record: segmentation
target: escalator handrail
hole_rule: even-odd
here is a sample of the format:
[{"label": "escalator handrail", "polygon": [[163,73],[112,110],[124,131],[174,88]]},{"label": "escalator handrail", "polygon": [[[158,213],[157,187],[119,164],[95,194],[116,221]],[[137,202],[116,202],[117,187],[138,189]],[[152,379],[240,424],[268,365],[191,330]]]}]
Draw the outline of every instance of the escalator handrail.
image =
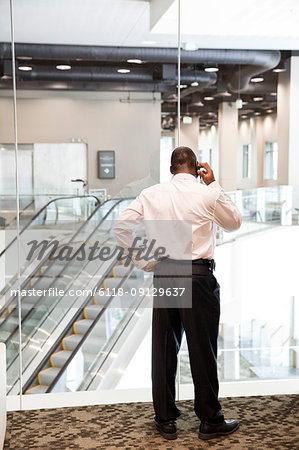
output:
[{"label": "escalator handrail", "polygon": [[[63,374],[80,349],[92,332],[94,328],[114,298],[115,296],[111,295],[96,317],[91,325],[88,330],[72,352],[72,354],[68,360],[64,364],[59,371],[59,372],[53,380],[46,391],[46,394],[50,392]],[[116,290],[121,287],[128,278],[134,269],[134,265],[132,264],[126,275],[115,288]],[[89,301],[91,298],[89,296]],[[81,311],[78,312],[81,314]]]},{"label": "escalator handrail", "polygon": [[[112,339],[115,334],[120,327],[123,327],[117,338],[113,343],[109,351],[110,352],[112,351],[119,340],[121,336],[127,327],[135,312],[140,306],[144,300],[147,294],[143,294],[140,299],[136,300],[135,301],[133,305],[130,305],[130,308],[119,323],[113,333],[108,339]],[[94,368],[95,363],[96,365],[96,360],[98,360],[100,353],[105,352],[107,345],[109,341],[106,343],[106,347],[101,349],[96,356],[95,359],[86,372],[90,373]],[[104,361],[103,360],[101,364],[97,371],[101,369],[102,366],[106,360],[109,355],[107,354]],[[126,319],[125,323],[124,324],[124,319]],[[82,381],[81,386],[83,382],[84,381]]]},{"label": "escalator handrail", "polygon": [[[47,203],[38,211],[37,212],[22,229],[19,234],[19,235],[23,233],[31,224],[50,204],[59,200],[69,199],[80,198],[94,198],[98,204],[97,208],[102,205],[99,199],[94,195],[89,195],[85,196],[78,196],[58,197],[51,200]],[[17,235],[5,248],[5,249],[0,252],[0,257],[4,254],[11,245],[17,240]]]},{"label": "escalator handrail", "polygon": [[[86,239],[84,242],[88,241],[90,238],[109,215],[112,211],[115,208],[123,201],[131,200],[133,198],[123,198],[121,199],[113,199],[117,201],[116,202],[106,214],[99,222],[94,229]],[[21,324],[31,316],[33,312],[45,296],[41,296],[34,306],[29,310],[27,312],[21,320]],[[61,271],[54,279],[52,283],[52,284],[49,285],[48,290],[52,285],[54,282],[55,284],[56,279],[60,277],[60,276],[68,266],[70,264],[71,260],[69,260],[63,267]],[[19,331],[18,330],[19,326],[18,324],[6,339],[5,342],[9,342],[14,334]],[[9,364],[11,365],[15,359]],[[89,221],[90,219],[91,215],[88,219]],[[62,295],[59,300],[63,297]]]},{"label": "escalator handrail", "polygon": [[[91,196],[80,196],[62,197],[54,199],[45,206],[46,207],[53,201],[68,198],[78,198],[95,197],[99,203],[96,207],[88,217],[81,225],[72,236],[68,243],[72,242],[75,238],[80,232],[85,225],[85,223],[91,219],[104,204],[110,201],[110,200],[105,201],[101,204],[98,198],[92,195]],[[45,261],[49,259],[49,255],[46,255],[44,259],[40,262],[30,275],[29,274],[25,281],[22,285],[20,289],[24,289],[28,281],[26,280],[33,278],[40,269],[45,263]],[[11,286],[11,281],[1,290],[0,295],[3,296]],[[15,297],[16,296],[12,296],[3,306],[3,308],[7,308],[12,302]],[[44,208],[43,208],[38,212],[40,213]],[[25,231],[23,229],[21,232]],[[11,242],[9,245],[13,243]],[[1,253],[0,256],[1,258]]]},{"label": "escalator handrail", "polygon": [[[34,205],[34,200],[32,200],[20,211],[19,216],[19,217],[23,214],[25,210],[31,206],[33,203]],[[17,216],[15,216],[7,225],[5,228],[5,229],[9,227],[16,219],[17,221]]]},{"label": "escalator handrail", "polygon": [[[31,384],[33,380],[37,375],[45,363],[61,344],[61,341],[66,334],[72,329],[73,324],[80,316],[85,307],[89,305],[93,295],[89,295],[84,302],[80,307],[75,315],[71,318],[69,322],[60,335],[56,340],[51,346],[48,351],[43,358],[43,359],[39,364],[23,387],[23,392],[25,392]],[[96,291],[100,285],[101,285],[103,281],[108,275],[111,271],[112,268],[115,263],[114,259],[112,262],[103,274],[101,278],[97,284]]]}]

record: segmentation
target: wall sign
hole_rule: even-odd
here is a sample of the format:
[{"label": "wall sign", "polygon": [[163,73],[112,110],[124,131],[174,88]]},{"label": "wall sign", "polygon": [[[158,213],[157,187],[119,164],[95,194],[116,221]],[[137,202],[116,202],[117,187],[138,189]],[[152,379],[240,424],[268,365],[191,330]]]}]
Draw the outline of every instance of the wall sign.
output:
[{"label": "wall sign", "polygon": [[97,152],[98,166],[98,178],[101,179],[114,179],[115,177],[115,152],[113,151],[99,151]]}]

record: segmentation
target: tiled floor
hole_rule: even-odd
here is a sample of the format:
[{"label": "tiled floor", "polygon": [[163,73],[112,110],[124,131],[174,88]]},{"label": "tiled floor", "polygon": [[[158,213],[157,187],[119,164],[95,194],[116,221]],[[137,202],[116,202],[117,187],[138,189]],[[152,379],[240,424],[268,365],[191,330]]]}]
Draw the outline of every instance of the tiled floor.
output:
[{"label": "tiled floor", "polygon": [[178,402],[182,415],[178,420],[178,439],[174,441],[166,441],[157,433],[153,425],[153,411],[151,403],[141,403],[121,404],[15,412],[8,413],[8,422],[5,449],[21,450],[34,449],[48,450],[81,449],[176,449],[207,449],[205,448],[248,450],[299,449],[299,395],[283,396],[245,397],[222,399],[223,410],[227,418],[234,418],[240,421],[240,429],[230,436],[208,441],[202,441],[197,438],[198,426],[198,421],[193,411],[193,401],[186,401]]}]

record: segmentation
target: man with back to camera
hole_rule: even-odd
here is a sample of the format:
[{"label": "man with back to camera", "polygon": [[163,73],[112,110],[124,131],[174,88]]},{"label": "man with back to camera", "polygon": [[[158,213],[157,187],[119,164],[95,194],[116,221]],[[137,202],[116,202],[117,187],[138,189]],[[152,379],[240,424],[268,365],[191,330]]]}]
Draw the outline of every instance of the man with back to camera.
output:
[{"label": "man with back to camera", "polygon": [[[161,307],[153,308],[152,331],[152,389],[155,414],[155,426],[165,439],[177,439],[176,418],[181,414],[175,404],[175,380],[177,365],[177,354],[180,347],[183,332],[185,330],[195,391],[194,410],[200,421],[199,438],[206,440],[230,434],[237,430],[239,426],[237,420],[225,420],[218,398],[219,385],[217,371],[217,344],[220,310],[219,284],[213,274],[215,265],[213,258],[215,241],[213,222],[228,232],[240,228],[242,219],[241,214],[236,206],[216,181],[212,170],[207,163],[198,163],[195,154],[190,148],[181,146],[172,152],[170,172],[174,175],[171,181],[155,185],[143,190],[139,195],[118,218],[115,228],[116,237],[121,246],[128,250],[129,244],[125,237],[122,221],[155,220],[192,220],[192,307]],[[163,285],[163,267],[175,266],[178,260],[170,260],[145,262],[135,261],[133,255],[132,259],[135,265],[149,272],[154,270],[154,285],[158,288]],[[199,175],[205,184],[196,182]]]}]

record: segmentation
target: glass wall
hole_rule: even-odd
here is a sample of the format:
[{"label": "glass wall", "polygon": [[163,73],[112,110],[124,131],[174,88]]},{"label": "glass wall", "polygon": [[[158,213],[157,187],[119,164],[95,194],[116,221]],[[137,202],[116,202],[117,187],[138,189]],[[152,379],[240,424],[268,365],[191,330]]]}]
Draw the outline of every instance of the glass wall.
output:
[{"label": "glass wall", "polygon": [[[216,229],[216,274],[222,289],[222,311],[219,335],[219,377],[222,384],[233,383],[226,395],[247,394],[248,390],[235,387],[240,382],[293,380],[298,374],[298,290],[295,269],[298,265],[298,198],[294,195],[286,164],[289,148],[284,139],[284,116],[277,112],[287,96],[276,97],[281,85],[287,82],[273,70],[288,55],[278,49],[260,53],[256,50],[227,50],[201,44],[201,33],[191,16],[190,2],[119,0],[38,2],[13,0],[14,47],[11,41],[9,1],[2,2],[0,8],[0,189],[1,265],[0,340],[7,345],[7,393],[10,398],[22,397],[24,407],[51,404],[38,394],[76,395],[76,391],[95,391],[94,402],[101,402],[103,391],[114,401],[150,399],[151,375],[151,299],[146,293],[152,285],[152,275],[125,263],[124,258],[102,256],[113,254],[117,246],[113,230],[116,218],[143,189],[171,179],[169,169],[171,152],[177,144],[192,147],[201,162],[210,162],[218,181],[230,194],[243,213],[243,224],[238,232],[230,234]],[[180,351],[177,381],[177,396],[193,396],[187,346],[185,340]],[[16,67],[16,90],[13,89],[13,60]],[[14,94],[16,98],[16,119],[14,123]],[[260,62],[258,68],[252,62],[256,56]],[[68,405],[67,395],[59,402]]]}]

